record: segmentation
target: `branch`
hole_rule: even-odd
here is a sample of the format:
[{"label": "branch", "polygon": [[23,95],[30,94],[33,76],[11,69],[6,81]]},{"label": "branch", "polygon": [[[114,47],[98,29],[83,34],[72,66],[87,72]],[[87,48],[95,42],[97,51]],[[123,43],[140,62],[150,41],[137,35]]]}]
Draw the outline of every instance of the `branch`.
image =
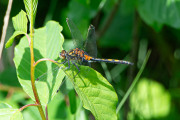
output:
[{"label": "branch", "polygon": [[31,73],[31,82],[32,88],[34,95],[36,103],[37,104],[40,106],[37,106],[42,119],[43,120],[45,120],[45,115],[40,101],[37,90],[35,83],[35,69],[34,62],[35,64],[34,55],[33,45],[34,43],[33,44],[34,39],[33,41],[34,37],[34,18],[33,11],[34,13],[33,9],[34,11],[33,6],[33,0],[31,0],[30,5],[31,3],[30,7],[31,5],[30,12],[31,10],[30,17],[30,47],[31,63],[31,67],[30,71],[31,69],[30,75]]},{"label": "branch", "polygon": [[43,61],[49,61],[54,63],[57,64],[58,62],[48,58],[43,58],[41,59],[40,59],[34,63],[34,67],[38,65],[36,64],[38,64]]},{"label": "branch", "polygon": [[19,111],[21,111],[26,108],[30,106],[40,106],[37,104],[29,104],[27,105],[26,105],[20,108]]},{"label": "branch", "polygon": [[9,18],[12,5],[13,0],[9,0],[8,6],[5,17],[4,18],[4,24],[2,32],[1,40],[0,47],[0,59],[1,59],[3,47],[4,45],[6,33],[9,21]]}]

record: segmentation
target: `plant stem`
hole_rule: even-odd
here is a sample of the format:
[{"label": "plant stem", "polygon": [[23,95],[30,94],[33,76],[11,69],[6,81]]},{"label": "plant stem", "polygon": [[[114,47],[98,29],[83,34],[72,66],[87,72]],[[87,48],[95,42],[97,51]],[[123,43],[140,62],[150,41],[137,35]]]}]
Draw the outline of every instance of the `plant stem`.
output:
[{"label": "plant stem", "polygon": [[27,105],[26,105],[20,108],[19,111],[21,111],[26,108],[30,106],[40,106],[37,104],[29,104]]},{"label": "plant stem", "polygon": [[41,104],[39,98],[35,84],[35,78],[34,74],[35,68],[34,64],[35,62],[34,57],[33,44],[34,30],[34,26],[33,28],[34,23],[33,16],[34,18],[33,13],[33,1],[31,1],[31,8],[30,8],[32,12],[29,14],[31,14],[30,17],[31,15],[30,20],[30,40],[31,38],[30,43],[30,47],[31,61],[31,83],[32,87],[36,102],[36,104],[40,105],[38,106],[37,106],[41,116],[42,120],[45,120],[45,115]]},{"label": "plant stem", "polygon": [[59,63],[58,62],[48,58],[43,58],[41,59],[40,59],[34,63],[34,67],[38,65],[37,64],[43,61],[49,61],[54,63],[55,64]]}]

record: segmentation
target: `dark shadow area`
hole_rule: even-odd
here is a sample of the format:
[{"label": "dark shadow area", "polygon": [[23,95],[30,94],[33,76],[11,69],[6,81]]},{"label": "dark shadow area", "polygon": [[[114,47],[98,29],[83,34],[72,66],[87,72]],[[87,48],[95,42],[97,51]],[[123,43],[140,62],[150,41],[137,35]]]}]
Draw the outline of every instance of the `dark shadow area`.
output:
[{"label": "dark shadow area", "polygon": [[6,85],[16,87],[20,87],[20,83],[18,81],[15,68],[14,67],[10,67],[8,68],[2,72],[0,74],[0,83]]},{"label": "dark shadow area", "polygon": [[66,107],[66,102],[64,101],[62,101],[61,104],[59,104],[57,111],[55,116],[57,116],[54,118],[59,119],[57,118],[63,119],[67,119],[67,114],[68,114],[66,110],[67,106]]},{"label": "dark shadow area", "polygon": [[[57,74],[59,70],[60,69],[56,70],[54,69],[58,66],[49,61],[44,61],[42,62],[41,62],[36,66],[35,71],[35,79],[37,83],[37,81],[40,82],[45,82],[47,85],[49,89],[49,101],[51,100],[51,96],[53,91],[52,91],[54,87],[56,79]],[[25,51],[21,60],[20,64],[17,69],[18,74],[21,79],[25,80],[29,80],[29,81],[31,80],[30,71],[30,50],[29,48],[25,48]],[[34,55],[35,61],[36,61],[44,57],[40,54],[39,50],[35,49],[34,48],[34,52],[35,56]],[[52,71],[48,71],[49,69],[48,70],[48,65],[50,66]],[[50,75],[51,73],[51,77],[49,77]],[[50,80],[47,79],[50,78]],[[51,84],[52,86],[49,85]],[[45,94],[47,93],[42,93]]]}]

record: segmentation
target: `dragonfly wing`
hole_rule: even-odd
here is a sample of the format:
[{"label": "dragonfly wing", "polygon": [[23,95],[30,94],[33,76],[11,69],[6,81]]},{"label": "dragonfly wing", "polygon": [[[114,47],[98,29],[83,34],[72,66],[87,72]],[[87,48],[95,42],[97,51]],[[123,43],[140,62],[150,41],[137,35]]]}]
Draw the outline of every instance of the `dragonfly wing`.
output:
[{"label": "dragonfly wing", "polygon": [[97,49],[96,40],[95,31],[95,27],[92,25],[90,25],[88,31],[87,37],[86,41],[84,45],[85,50],[88,54],[89,55],[93,57],[97,57]]},{"label": "dragonfly wing", "polygon": [[81,33],[71,19],[67,18],[66,21],[70,30],[73,40],[73,42],[75,46],[75,48],[78,48],[83,49],[84,40]]},{"label": "dragonfly wing", "polygon": [[42,72],[38,74],[37,70],[35,74],[35,76],[36,80],[39,81],[47,81],[48,77],[56,77],[57,74],[59,70],[60,70],[62,69],[58,66],[51,66],[53,67],[49,70],[45,72]]}]

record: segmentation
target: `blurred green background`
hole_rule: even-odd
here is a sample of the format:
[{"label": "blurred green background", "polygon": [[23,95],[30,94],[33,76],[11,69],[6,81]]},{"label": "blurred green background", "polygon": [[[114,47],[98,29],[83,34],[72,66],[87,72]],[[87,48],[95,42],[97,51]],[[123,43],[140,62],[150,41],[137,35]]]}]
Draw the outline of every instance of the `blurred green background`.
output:
[{"label": "blurred green background", "polygon": [[[37,28],[44,26],[48,20],[53,20],[58,21],[63,27],[63,34],[65,38],[64,48],[71,49],[68,47],[72,44],[70,32],[66,23],[66,17],[71,18],[77,26],[85,38],[87,34],[87,30],[90,24],[94,25],[96,29],[97,44],[98,52],[98,57],[120,59],[128,60],[134,63],[134,66],[110,64],[100,63],[92,66],[98,71],[106,77],[113,86],[117,93],[120,102],[128,89],[142,64],[148,49],[152,49],[152,52],[147,65],[138,83],[118,114],[118,119],[122,120],[126,119],[130,120],[143,119],[151,119],[155,120],[168,119],[178,120],[180,117],[180,4],[179,0],[129,0],[39,0],[38,5],[35,26]],[[27,104],[32,102],[27,95],[23,91],[17,79],[13,59],[14,48],[16,44],[18,44],[19,37],[17,37],[12,47],[3,50],[2,58],[0,62],[0,101],[8,103],[15,108],[19,108]],[[71,113],[70,106],[68,102],[68,95],[74,94],[74,91],[67,91],[65,92],[59,92],[49,106],[49,118],[58,120],[71,119],[93,119],[93,117],[90,112],[82,108],[82,104],[77,96],[76,104],[77,108],[76,114]],[[13,33],[12,17],[19,13],[21,9],[25,10],[24,5],[22,0],[14,0],[7,32],[6,37],[6,42]],[[40,116],[35,107],[30,107],[22,112],[25,119],[39,119]],[[2,28],[4,16],[7,8],[8,0],[0,0],[0,28]],[[0,29],[0,33],[2,33],[2,29]]]}]

